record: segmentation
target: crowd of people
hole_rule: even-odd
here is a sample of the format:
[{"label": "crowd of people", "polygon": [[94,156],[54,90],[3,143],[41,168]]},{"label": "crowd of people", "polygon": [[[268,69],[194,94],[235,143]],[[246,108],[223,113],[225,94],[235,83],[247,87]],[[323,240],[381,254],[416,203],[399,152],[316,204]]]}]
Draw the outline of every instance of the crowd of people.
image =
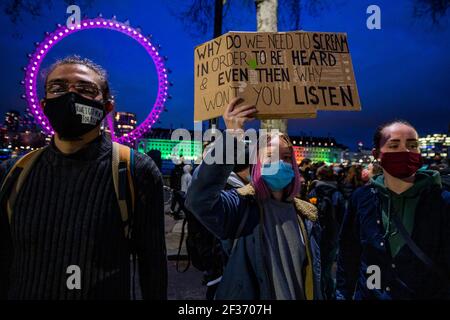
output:
[{"label": "crowd of people", "polygon": [[[411,124],[398,120],[382,125],[375,130],[373,142],[374,163],[367,166],[315,163],[307,159],[297,164],[292,143],[286,133],[269,133],[259,136],[260,145],[251,152],[243,137],[245,124],[255,118],[257,108],[236,97],[226,108],[223,117],[226,127],[225,133],[204,149],[204,160],[223,147],[222,154],[226,156],[228,141],[237,147],[236,157],[245,161],[204,161],[192,172],[193,167],[180,161],[171,180],[174,197],[171,214],[177,219],[185,218],[188,226],[187,247],[193,266],[204,272],[208,299],[256,300],[443,299],[450,299],[450,200],[448,163],[439,157],[425,165],[420,153],[417,132]],[[50,68],[45,81],[45,97],[40,104],[55,132],[49,145],[19,158],[4,161],[0,167],[0,299],[131,299],[138,285],[143,299],[167,299],[167,262],[164,221],[164,188],[162,176],[155,162],[148,156],[116,143],[99,126],[114,106],[105,71],[90,60],[74,56],[59,61]]]},{"label": "crowd of people", "polygon": [[[221,240],[223,251],[228,259],[222,267],[222,277],[214,297],[218,299],[404,299],[444,299],[450,297],[450,191],[448,187],[448,164],[438,156],[429,163],[423,163],[418,144],[418,135],[414,127],[405,121],[398,120],[382,125],[375,131],[373,153],[375,161],[367,166],[317,163],[305,158],[297,165],[289,137],[283,133],[258,137],[268,141],[268,146],[256,152],[256,164],[248,166],[249,174],[241,182],[246,185],[226,190],[227,182],[236,175],[235,166],[228,164],[201,164],[195,171],[187,194],[186,207],[205,226],[205,230]],[[228,133],[220,139],[241,139],[244,126],[254,112],[254,106],[241,106],[236,98],[228,107],[224,115]],[[272,162],[270,155],[278,150],[280,156],[278,162]],[[268,166],[277,166],[277,173],[268,173]],[[380,272],[371,278],[374,266]]]}]

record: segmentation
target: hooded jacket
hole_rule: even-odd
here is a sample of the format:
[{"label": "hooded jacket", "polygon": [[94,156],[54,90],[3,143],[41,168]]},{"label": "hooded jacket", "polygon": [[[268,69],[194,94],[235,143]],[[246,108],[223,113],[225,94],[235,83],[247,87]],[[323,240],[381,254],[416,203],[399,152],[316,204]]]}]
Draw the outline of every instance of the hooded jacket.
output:
[{"label": "hooded jacket", "polygon": [[226,190],[235,189],[240,188],[245,186],[245,184],[239,176],[233,171],[230,174],[230,175],[227,180],[226,186]]},{"label": "hooded jacket", "polygon": [[[440,185],[435,172],[431,171],[418,171],[415,186],[398,197],[393,195],[381,185],[382,177],[378,177],[367,185],[356,190],[352,197],[349,209],[344,218],[340,236],[340,249],[338,259],[337,282],[337,290],[336,295],[338,299],[450,299],[450,201],[446,200],[446,196]],[[411,238],[428,257],[448,275],[446,279],[442,278],[423,263],[411,250],[408,245],[394,245],[397,253],[392,255],[393,249],[386,229],[391,225],[387,219],[383,224],[383,210],[389,215],[385,202],[397,203],[396,207],[403,212],[402,220],[405,227],[411,234]],[[378,270],[379,281],[374,281],[375,287],[369,286],[373,278],[374,270]]]},{"label": "hooded jacket", "polygon": [[392,218],[395,214],[400,219],[408,232],[411,235],[413,229],[415,213],[418,202],[419,202],[421,193],[433,185],[440,186],[441,184],[439,173],[435,171],[418,171],[415,177],[415,181],[412,187],[400,194],[390,191],[384,184],[384,179],[383,175],[379,175],[373,178],[371,182],[373,186],[375,186],[379,192],[382,206],[382,217],[383,225],[386,231],[386,237],[388,238],[392,255],[396,256],[405,243],[404,239],[398,231],[393,222]]},{"label": "hooded jacket", "polygon": [[187,192],[187,188],[188,189],[192,179],[192,177],[190,173],[192,168],[190,165],[185,165],[183,168],[183,172],[184,172],[181,178],[181,191],[183,192]]}]

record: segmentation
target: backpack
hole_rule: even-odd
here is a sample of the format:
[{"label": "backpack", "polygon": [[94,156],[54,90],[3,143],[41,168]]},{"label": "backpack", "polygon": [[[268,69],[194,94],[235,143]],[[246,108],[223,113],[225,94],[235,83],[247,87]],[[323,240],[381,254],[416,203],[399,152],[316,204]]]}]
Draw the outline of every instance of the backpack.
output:
[{"label": "backpack", "polygon": [[[128,147],[114,142],[112,144],[112,172],[114,187],[124,227],[125,236],[128,240],[130,236],[130,222],[129,218],[134,210],[135,195],[133,179],[134,173],[134,149]],[[3,180],[0,190],[0,205],[6,205],[9,223],[11,223],[14,205],[18,194],[33,166],[47,146],[30,152],[25,155],[16,161],[8,171]]]},{"label": "backpack", "polygon": [[[182,230],[177,257],[177,271],[181,272],[187,271],[191,264],[200,271],[207,271],[212,267],[221,267],[220,242],[213,234],[202,225],[192,213],[184,209],[185,215],[182,226]],[[186,247],[188,264],[182,271],[179,270],[178,264],[181,257],[180,253],[185,235],[186,225],[187,225]]]},{"label": "backpack", "polygon": [[[315,204],[318,210],[318,220],[322,230],[322,241],[330,245],[335,242],[337,235],[339,231],[340,219],[340,214],[337,209],[337,198],[339,191],[337,189],[332,191],[326,192],[317,188],[315,191]],[[310,202],[311,200],[314,198],[310,198]]]}]

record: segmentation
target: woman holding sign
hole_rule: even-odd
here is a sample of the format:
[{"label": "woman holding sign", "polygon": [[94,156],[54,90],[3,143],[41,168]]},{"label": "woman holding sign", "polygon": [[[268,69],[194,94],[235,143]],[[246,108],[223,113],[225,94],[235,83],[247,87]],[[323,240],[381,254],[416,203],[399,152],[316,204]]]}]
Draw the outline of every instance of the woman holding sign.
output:
[{"label": "woman holding sign", "polygon": [[[267,144],[254,153],[252,163],[251,184],[236,190],[223,191],[228,177],[233,169],[233,163],[221,164],[216,163],[209,164],[205,160],[194,172],[192,182],[187,194],[186,205],[193,214],[213,233],[227,244],[226,250],[230,256],[221,282],[216,293],[216,299],[290,299],[310,300],[323,298],[320,291],[320,256],[318,242],[317,210],[313,205],[295,197],[299,194],[300,178],[293,151],[293,147],[287,135],[283,134],[269,134],[259,138],[267,140]],[[253,119],[256,110],[255,106],[239,105],[243,99],[236,98],[227,107],[223,116],[227,129],[225,135],[216,140],[215,144],[225,146],[228,139],[237,140],[239,150],[246,150],[239,147],[245,123]]]}]

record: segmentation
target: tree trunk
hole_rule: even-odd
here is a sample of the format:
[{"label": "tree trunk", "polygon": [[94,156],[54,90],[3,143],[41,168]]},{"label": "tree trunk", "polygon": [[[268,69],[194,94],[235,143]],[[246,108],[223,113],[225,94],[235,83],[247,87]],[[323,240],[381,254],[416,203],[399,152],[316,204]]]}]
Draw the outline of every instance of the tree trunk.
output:
[{"label": "tree trunk", "polygon": [[[278,29],[277,26],[278,0],[255,0],[256,7],[257,21],[257,31],[266,32],[277,32]],[[261,120],[261,128],[268,130],[273,129],[277,129],[281,132],[287,133],[287,119],[269,119],[267,120]]]},{"label": "tree trunk", "polygon": [[[213,39],[222,35],[222,20],[224,0],[215,0],[214,17],[214,24]],[[219,118],[214,118],[209,120],[209,128],[214,129],[218,128],[218,122]]]}]

